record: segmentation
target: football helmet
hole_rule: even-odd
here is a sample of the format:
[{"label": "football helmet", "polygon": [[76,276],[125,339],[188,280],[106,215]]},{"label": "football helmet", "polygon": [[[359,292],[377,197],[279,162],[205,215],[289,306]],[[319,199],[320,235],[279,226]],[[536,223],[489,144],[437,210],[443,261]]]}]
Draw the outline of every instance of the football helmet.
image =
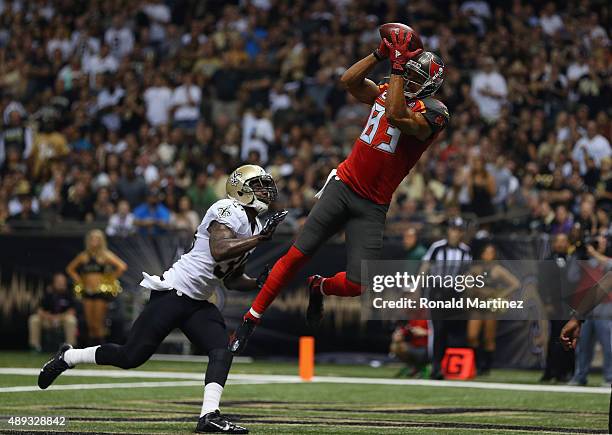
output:
[{"label": "football helmet", "polygon": [[269,204],[277,199],[278,193],[276,185],[271,175],[266,172],[262,167],[255,165],[248,164],[239,167],[231,173],[226,183],[226,188],[227,196],[235,200],[244,206],[254,208],[258,214],[264,213],[268,210]]},{"label": "football helmet", "polygon": [[428,51],[425,51],[407,62],[405,65],[403,78],[405,79],[404,95],[409,98],[421,98],[429,96],[435,93],[442,84],[444,77],[444,70],[445,66],[440,56]]}]

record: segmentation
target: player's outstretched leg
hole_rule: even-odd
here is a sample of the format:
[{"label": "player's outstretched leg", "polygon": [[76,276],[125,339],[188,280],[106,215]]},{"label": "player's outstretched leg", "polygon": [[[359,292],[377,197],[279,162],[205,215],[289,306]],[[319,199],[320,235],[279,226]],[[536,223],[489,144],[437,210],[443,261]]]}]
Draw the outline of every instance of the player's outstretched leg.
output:
[{"label": "player's outstretched leg", "polygon": [[77,350],[68,345],[62,345],[57,353],[43,367],[39,375],[38,384],[41,389],[46,389],[64,371],[79,364],[85,363],[103,365],[110,365],[125,369],[135,368],[147,361],[164,339],[183,317],[190,303],[187,299],[175,295],[170,292],[152,292],[150,299],[129,332],[125,345],[120,345],[109,343]]},{"label": "player's outstretched leg", "polygon": [[244,350],[250,337],[253,333],[256,326],[260,323],[262,314],[273,301],[283,288],[289,284],[299,270],[310,258],[294,246],[292,246],[285,255],[276,262],[270,272],[266,281],[253,302],[252,306],[245,315],[242,322],[233,335],[229,347],[232,353],[239,354]]},{"label": "player's outstretched leg", "polygon": [[69,369],[75,367],[70,365],[64,360],[65,352],[73,347],[68,344],[63,344],[52,358],[47,362],[42,367],[38,377],[38,384],[39,388],[44,389],[48,388],[60,374]]}]

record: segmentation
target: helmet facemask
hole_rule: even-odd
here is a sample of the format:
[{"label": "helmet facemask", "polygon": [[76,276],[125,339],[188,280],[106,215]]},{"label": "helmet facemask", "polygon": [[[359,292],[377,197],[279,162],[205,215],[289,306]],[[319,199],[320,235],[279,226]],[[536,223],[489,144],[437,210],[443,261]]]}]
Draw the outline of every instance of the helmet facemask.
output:
[{"label": "helmet facemask", "polygon": [[428,75],[422,70],[417,62],[412,61],[408,61],[405,67],[405,71],[403,76],[405,81],[404,91],[404,95],[409,98],[415,98],[419,96],[425,88],[427,88],[432,82]]},{"label": "helmet facemask", "polygon": [[258,214],[266,212],[270,204],[278,198],[278,191],[275,183],[273,179],[270,175],[261,175],[247,180],[244,184],[243,191],[246,193],[252,193],[253,199],[250,204],[244,204],[247,206],[254,207]]},{"label": "helmet facemask", "polygon": [[410,60],[405,64],[403,77],[405,81],[404,94],[408,99],[421,98],[429,96],[435,93],[443,83],[444,64],[440,58],[430,52],[424,52],[416,58]]}]

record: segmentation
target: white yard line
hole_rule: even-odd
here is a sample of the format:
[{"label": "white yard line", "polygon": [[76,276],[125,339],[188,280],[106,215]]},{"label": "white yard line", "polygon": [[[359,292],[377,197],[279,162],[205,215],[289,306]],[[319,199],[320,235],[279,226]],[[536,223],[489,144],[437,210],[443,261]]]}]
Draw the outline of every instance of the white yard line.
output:
[{"label": "white yard line", "polygon": [[[610,394],[610,389],[606,387],[585,387],[557,385],[544,385],[488,382],[466,381],[440,381],[428,380],[371,378],[322,376],[313,378],[313,383],[328,383],[407,386],[446,387],[535,392],[566,393]],[[65,372],[63,376],[115,378],[181,379],[190,380],[195,382],[144,382],[97,384],[61,385],[49,387],[50,389],[109,388],[124,388],[158,386],[184,386],[202,385],[204,373],[171,372],[136,370],[107,370],[73,369]],[[230,374],[229,379],[231,383],[298,383],[303,381],[297,376],[281,375]],[[26,368],[0,368],[0,375],[14,375],[37,376],[40,369]],[[31,391],[41,391],[36,387],[27,387],[14,387],[0,388],[0,392]]]},{"label": "white yard line", "polygon": [[[165,382],[137,382],[115,383],[85,384],[51,385],[48,390],[54,391],[69,390],[93,389],[140,388],[155,388],[162,387],[171,388],[180,387],[203,386],[203,381],[169,381]],[[0,388],[0,393],[28,392],[45,391],[35,386],[16,386],[14,387],[4,387]],[[255,384],[265,384],[268,382],[254,381],[233,381],[229,380],[228,384],[236,385]]]}]

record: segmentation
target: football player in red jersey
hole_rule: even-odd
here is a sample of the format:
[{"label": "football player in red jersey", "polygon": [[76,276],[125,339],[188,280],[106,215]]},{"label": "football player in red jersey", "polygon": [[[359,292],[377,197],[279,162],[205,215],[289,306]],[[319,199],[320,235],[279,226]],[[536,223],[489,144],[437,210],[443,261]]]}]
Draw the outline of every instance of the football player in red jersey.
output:
[{"label": "football player in red jersey", "polygon": [[[372,106],[371,113],[363,131],[356,141],[350,154],[329,177],[301,232],[288,252],[275,263],[266,281],[233,337],[230,348],[234,353],[241,353],[265,310],[321,245],[338,231],[345,229],[348,259],[347,270],[332,277],[311,276],[308,280],[310,295],[307,317],[308,324],[317,326],[323,315],[323,295],[350,297],[361,295],[361,260],[378,260],[381,252],[386,215],[394,191],[449,120],[449,114],[444,104],[431,97],[443,83],[444,64],[440,57],[433,53],[417,49],[411,43],[413,32],[400,30],[391,34],[391,40],[384,39],[376,50],[350,67],[343,75],[341,81],[345,88],[358,100]],[[391,63],[391,76],[388,84],[379,86],[365,77],[378,63],[388,57]]]}]

